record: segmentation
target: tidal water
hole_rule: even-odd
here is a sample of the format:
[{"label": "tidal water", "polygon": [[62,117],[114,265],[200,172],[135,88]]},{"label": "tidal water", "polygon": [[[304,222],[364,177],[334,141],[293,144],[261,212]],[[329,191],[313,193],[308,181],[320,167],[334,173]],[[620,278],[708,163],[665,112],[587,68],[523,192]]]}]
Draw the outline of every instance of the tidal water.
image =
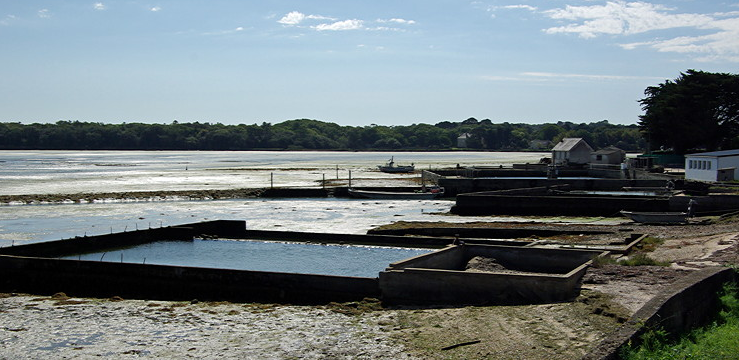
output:
[{"label": "tidal water", "polygon": [[232,240],[209,240],[197,239],[193,241],[171,241],[151,243],[123,250],[68,256],[67,259],[115,262],[136,263],[243,270],[331,275],[366,277],[377,277],[379,272],[386,268],[390,263],[430,252],[428,249],[416,249],[344,245],[329,245],[300,243]]},{"label": "tidal water", "polygon": [[406,152],[398,153],[376,152],[295,152],[241,151],[236,152],[216,151],[0,151],[0,195],[41,194],[175,190],[250,188],[274,186],[295,187],[320,187],[323,179],[345,183],[351,174],[355,186],[370,186],[380,184],[388,179],[419,177],[415,175],[386,174],[378,171],[377,167],[393,157],[398,165],[415,164],[417,169],[427,169],[432,167],[467,166],[488,166],[509,165],[513,163],[536,162],[547,153],[499,152]]},{"label": "tidal water", "polygon": [[[465,166],[495,166],[538,161],[545,153],[445,152],[362,153],[354,152],[196,152],[174,151],[150,152],[138,151],[0,151],[0,195],[45,194],[210,189],[253,188],[269,186],[272,179],[274,186],[297,187],[319,187],[322,179],[346,183],[350,170],[354,186],[397,185],[407,179],[409,185],[416,175],[385,174],[377,170],[377,165],[384,164],[392,155],[398,164],[415,164],[417,168]],[[374,227],[399,221],[456,222],[493,221],[532,221],[525,217],[463,217],[450,215],[449,210],[455,202],[448,200],[369,200],[330,198],[293,199],[176,200],[160,201],[109,200],[87,203],[20,204],[0,205],[0,247],[165,226],[212,220],[246,220],[246,229],[361,234]],[[319,263],[358,262],[351,260],[360,257],[374,258],[371,249],[345,249],[311,245],[327,258],[305,250],[297,258],[310,262],[320,258]],[[201,246],[219,254],[216,258],[230,255],[235,242],[195,241],[176,252],[185,253]],[[400,248],[398,253],[366,266],[370,271],[356,276],[373,276],[391,262],[408,257]],[[275,261],[273,257],[264,255],[265,262],[276,267],[250,268],[254,270],[289,271],[293,261]],[[136,255],[126,250],[122,261],[154,263],[160,260],[149,252]],[[177,258],[180,266],[215,266],[207,260],[184,255]],[[106,254],[103,260],[120,261],[120,254]],[[579,220],[551,218],[537,221],[574,222]],[[309,272],[324,273],[320,268],[310,268]],[[342,275],[355,274],[345,269],[339,271]],[[241,266],[238,259],[228,267]],[[584,219],[590,224],[596,220]],[[273,244],[258,245],[267,248]]]}]

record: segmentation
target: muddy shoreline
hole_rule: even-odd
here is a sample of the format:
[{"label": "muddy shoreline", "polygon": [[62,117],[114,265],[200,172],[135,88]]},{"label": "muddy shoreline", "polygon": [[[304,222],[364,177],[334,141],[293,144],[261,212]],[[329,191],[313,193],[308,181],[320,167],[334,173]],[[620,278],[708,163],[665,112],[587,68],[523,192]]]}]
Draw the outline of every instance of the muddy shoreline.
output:
[{"label": "muddy shoreline", "polygon": [[16,195],[0,195],[0,204],[24,204],[47,203],[87,203],[96,201],[113,200],[157,200],[176,199],[199,200],[226,199],[251,198],[259,197],[267,188],[243,188],[241,189],[235,189],[185,190],[157,191],[113,192],[87,193],[61,194],[38,194]]}]

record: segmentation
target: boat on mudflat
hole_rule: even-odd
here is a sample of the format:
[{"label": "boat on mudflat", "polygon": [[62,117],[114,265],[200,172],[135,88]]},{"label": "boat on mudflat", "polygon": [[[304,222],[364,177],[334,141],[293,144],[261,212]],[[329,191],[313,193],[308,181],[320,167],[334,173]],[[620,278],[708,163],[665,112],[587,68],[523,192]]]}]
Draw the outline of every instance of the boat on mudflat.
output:
[{"label": "boat on mudflat", "polygon": [[379,165],[378,168],[380,171],[388,173],[408,173],[413,172],[415,168],[413,164],[400,166],[395,164],[392,156],[391,159],[384,165]]},{"label": "boat on mudflat", "polygon": [[351,197],[370,199],[411,199],[424,200],[433,199],[442,196],[444,192],[443,188],[433,188],[428,191],[414,192],[398,192],[384,191],[360,190],[349,188],[348,192]]},{"label": "boat on mudflat", "polygon": [[684,212],[648,212],[626,211],[621,211],[620,213],[636,222],[648,224],[669,224],[686,223],[688,220],[688,213]]}]

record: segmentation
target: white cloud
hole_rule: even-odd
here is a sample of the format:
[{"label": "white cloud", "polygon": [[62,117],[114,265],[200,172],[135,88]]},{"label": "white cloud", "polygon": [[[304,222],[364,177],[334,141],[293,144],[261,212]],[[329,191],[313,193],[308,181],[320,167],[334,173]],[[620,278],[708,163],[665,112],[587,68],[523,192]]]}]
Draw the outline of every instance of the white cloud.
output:
[{"label": "white cloud", "polygon": [[157,6],[153,6],[155,7],[151,7],[150,10],[152,12],[157,12],[161,11],[161,7]]},{"label": "white cloud", "polygon": [[379,23],[394,23],[408,25],[413,25],[417,23],[413,20],[408,20],[400,18],[391,18],[391,19],[384,20],[386,19],[381,19],[375,20]]},{"label": "white cloud", "polygon": [[320,24],[316,26],[311,27],[319,31],[334,31],[357,30],[363,28],[363,20],[351,19],[350,20],[338,21],[333,23],[327,24]]},{"label": "white cloud", "polygon": [[37,12],[37,16],[41,18],[47,18],[51,17],[51,15],[48,9],[42,9]]},{"label": "white cloud", "polygon": [[[657,30],[682,29],[699,29],[703,35],[663,38],[645,42],[636,42],[620,44],[623,49],[632,50],[642,47],[650,47],[661,52],[670,52],[686,54],[698,54],[695,60],[706,61],[724,60],[735,62],[739,59],[739,15],[736,11],[710,14],[684,13],[675,14],[673,9],[660,5],[638,2],[611,1],[604,5],[584,6],[570,6],[544,12],[551,18],[557,20],[571,21],[572,23],[562,26],[545,29],[544,32],[549,34],[566,33],[576,34],[583,38],[592,38],[602,35],[635,35]],[[706,31],[713,32],[706,35]]]},{"label": "white cloud", "polygon": [[[360,19],[353,19],[341,20],[331,17],[319,15],[307,15],[298,11],[291,11],[278,20],[277,22],[284,25],[308,28],[318,31],[333,31],[356,30],[381,31],[404,31],[399,27],[390,27],[386,26],[368,27],[364,25],[368,22]],[[399,18],[391,18],[389,19],[378,19],[374,21],[370,21],[370,23],[406,25],[413,25],[417,23],[413,20]],[[318,25],[302,25],[309,20],[314,20],[313,23],[320,22]],[[329,22],[321,22],[328,19]]]},{"label": "white cloud", "polygon": [[511,5],[503,6],[500,8],[507,9],[519,9],[532,11],[536,11],[537,9],[537,7],[529,5],[519,4],[517,5]]},{"label": "white cloud", "polygon": [[281,18],[276,22],[286,25],[297,25],[301,23],[306,19],[315,20],[337,20],[334,18],[318,15],[306,15],[300,12],[296,11],[292,11]]},{"label": "white cloud", "polygon": [[297,11],[292,11],[284,16],[279,20],[276,22],[286,25],[296,25],[300,23],[306,18],[305,14],[303,14]]},{"label": "white cloud", "polygon": [[563,26],[544,29],[547,34],[564,33],[574,33],[584,38],[592,38],[602,34],[621,35],[631,35],[656,30],[661,30],[682,27],[691,27],[706,28],[713,21],[712,17],[701,14],[668,14],[669,9],[663,6],[642,2],[635,2],[627,3],[619,0],[618,2],[608,2],[604,5],[584,6],[567,6],[562,9],[549,10],[545,12],[551,19],[560,20],[582,21]]},{"label": "white cloud", "polygon": [[103,3],[99,2],[94,4],[93,3],[93,7],[96,11],[97,10],[101,11],[106,9],[106,7]]}]

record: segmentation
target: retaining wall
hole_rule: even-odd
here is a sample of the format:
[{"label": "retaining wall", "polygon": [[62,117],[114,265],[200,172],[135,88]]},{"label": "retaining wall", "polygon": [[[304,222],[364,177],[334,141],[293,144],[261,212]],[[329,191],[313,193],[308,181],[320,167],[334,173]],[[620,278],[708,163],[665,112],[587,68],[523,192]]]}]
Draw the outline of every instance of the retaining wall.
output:
[{"label": "retaining wall", "polygon": [[0,248],[0,254],[11,255],[43,257],[57,257],[74,254],[96,252],[125,247],[130,247],[155,241],[190,241],[197,235],[211,235],[221,237],[237,236],[243,233],[245,226],[245,221],[218,220],[177,226],[129,231],[102,235],[77,237],[55,241],[44,242]]},{"label": "retaining wall", "polygon": [[660,187],[665,188],[667,180],[628,180],[606,179],[522,179],[500,178],[495,179],[473,178],[439,178],[439,186],[445,187],[445,196],[455,196],[459,194],[488,191],[528,188],[549,187],[568,185],[570,190],[586,190],[619,191],[626,187]]},{"label": "retaining wall", "polygon": [[680,279],[661,292],[641,308],[618,330],[611,334],[582,358],[589,360],[614,360],[619,358],[618,353],[621,348],[627,344],[638,345],[640,336],[647,330],[661,328],[673,335],[678,335],[683,332],[699,326],[705,325],[715,317],[720,307],[718,295],[724,283],[737,280],[737,274],[732,268],[712,267],[696,271]]},{"label": "retaining wall", "polygon": [[[279,240],[285,241],[306,242],[365,245],[386,246],[413,247],[430,248],[440,248],[451,244],[453,240],[448,238],[440,238],[436,235],[407,237],[400,234],[372,234],[368,235],[316,233],[261,230],[246,230],[237,238],[246,239]],[[531,242],[508,240],[484,239],[474,239],[464,238],[463,241],[475,244],[493,244],[515,246],[524,246]]]},{"label": "retaining wall", "polygon": [[[416,228],[394,229],[373,229],[368,231],[368,234],[405,236],[406,235],[417,235],[435,237],[452,237],[457,236],[467,238],[509,239],[532,237],[547,237],[565,234],[575,235],[586,234],[590,235],[599,234],[610,234],[613,232],[603,231],[579,231],[557,230],[542,229],[520,228],[476,228],[454,227],[436,227],[432,228]],[[524,245],[531,242],[525,241],[506,240],[500,241],[499,245],[510,245],[517,244]]]},{"label": "retaining wall", "polygon": [[587,196],[522,196],[500,195],[488,193],[459,194],[456,199],[456,204],[452,207],[451,212],[460,215],[491,215],[495,214],[516,215],[552,215],[597,216],[619,216],[621,210],[645,211],[669,211],[670,203],[668,199],[662,198],[636,197],[609,197]]},{"label": "retaining wall", "polygon": [[709,195],[707,196],[674,196],[670,198],[670,207],[671,211],[687,211],[689,201],[692,199],[696,201],[695,208],[696,216],[709,215],[734,211],[739,211],[739,196],[735,195]]},{"label": "retaining wall", "polygon": [[20,257],[0,255],[0,289],[7,292],[25,292],[39,294],[49,294],[60,292],[83,297],[106,297],[119,296],[126,298],[170,300],[224,300],[238,302],[267,302],[301,304],[320,304],[335,301],[354,301],[369,297],[380,298],[377,278],[366,278],[251,271],[137,264]]}]

